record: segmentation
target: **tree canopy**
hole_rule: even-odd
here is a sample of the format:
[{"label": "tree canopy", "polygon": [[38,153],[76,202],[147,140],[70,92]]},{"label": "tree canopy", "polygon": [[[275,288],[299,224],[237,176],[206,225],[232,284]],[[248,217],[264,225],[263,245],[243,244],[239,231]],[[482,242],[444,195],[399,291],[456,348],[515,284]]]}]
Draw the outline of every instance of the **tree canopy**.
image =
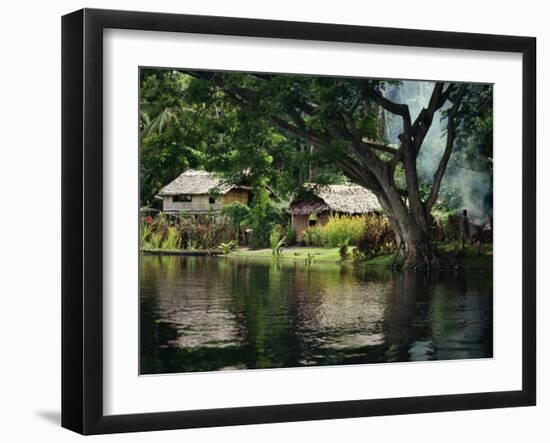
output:
[{"label": "tree canopy", "polygon": [[[429,84],[430,92],[425,98],[417,114],[413,115],[409,103],[397,100],[396,93],[404,82],[355,78],[200,71],[142,70],[140,96],[141,161],[140,166],[142,203],[148,203],[159,189],[187,167],[200,167],[221,173],[230,180],[247,181],[258,189],[269,185],[280,197],[288,196],[306,181],[333,182],[348,180],[363,186],[375,193],[388,216],[399,239],[404,242],[413,266],[434,264],[434,256],[429,237],[430,213],[440,196],[448,168],[492,169],[492,87],[488,85],[437,82]],[[435,121],[441,124],[441,149],[429,156],[436,157],[432,173],[427,175],[421,171],[423,145]],[[387,126],[390,115],[399,130],[391,138]]]}]

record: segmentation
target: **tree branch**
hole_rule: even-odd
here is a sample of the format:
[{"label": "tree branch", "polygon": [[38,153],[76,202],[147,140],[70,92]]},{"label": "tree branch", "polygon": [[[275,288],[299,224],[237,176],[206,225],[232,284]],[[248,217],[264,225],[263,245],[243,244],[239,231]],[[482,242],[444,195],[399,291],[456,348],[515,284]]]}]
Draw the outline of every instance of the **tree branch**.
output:
[{"label": "tree branch", "polygon": [[398,150],[387,145],[376,143],[366,140],[362,140],[358,142],[365,148],[368,148],[388,153],[394,155],[398,152]]},{"label": "tree branch", "polygon": [[348,155],[340,153],[333,155],[331,148],[330,143],[324,140],[319,136],[310,132],[306,128],[302,128],[297,125],[292,124],[275,115],[271,115],[270,120],[273,124],[283,131],[300,138],[308,141],[322,150],[337,164],[341,167],[345,175],[353,181],[361,184],[374,192],[381,192],[382,188],[376,177],[363,163]]},{"label": "tree branch", "polygon": [[456,136],[456,125],[455,118],[458,112],[465,90],[465,86],[461,85],[453,99],[453,104],[448,113],[447,136],[446,145],[445,149],[434,176],[432,188],[426,202],[425,206],[427,212],[430,212],[438,197],[442,180],[444,175],[453,149],[455,136]]},{"label": "tree branch", "polygon": [[450,93],[455,87],[454,83],[450,84],[444,92],[444,84],[441,82],[437,82],[435,85],[431,95],[429,103],[427,108],[422,109],[412,126],[412,132],[414,139],[414,145],[417,155],[432,124],[435,112],[443,106],[449,97]]},{"label": "tree branch", "polygon": [[368,97],[372,99],[382,107],[392,113],[400,116],[404,119],[410,124],[410,114],[409,110],[408,105],[404,104],[395,103],[383,96],[380,92],[376,90],[372,87],[369,87],[366,92]]}]

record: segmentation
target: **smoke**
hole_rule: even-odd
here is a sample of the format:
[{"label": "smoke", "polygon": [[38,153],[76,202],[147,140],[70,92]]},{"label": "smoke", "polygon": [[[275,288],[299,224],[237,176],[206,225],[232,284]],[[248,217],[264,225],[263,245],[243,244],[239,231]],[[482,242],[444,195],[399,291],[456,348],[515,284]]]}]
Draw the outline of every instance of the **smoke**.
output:
[{"label": "smoke", "polygon": [[[444,177],[440,194],[440,199],[444,194],[451,209],[459,211],[467,208],[470,219],[475,223],[481,225],[488,221],[492,214],[492,184],[490,171],[481,171],[469,169],[458,164],[455,153],[459,150],[458,141],[455,141],[455,146]],[[452,105],[448,101],[434,116],[433,122],[423,143],[417,162],[417,168],[420,180],[431,187],[434,175],[444,150],[446,139],[446,119],[441,120],[442,113]],[[408,105],[413,122],[422,109],[428,105],[435,83],[427,81],[403,81],[398,84],[386,86],[385,96],[390,100]],[[391,144],[399,144],[398,135],[404,131],[401,118],[385,111],[385,129],[387,142]],[[475,147],[476,139],[472,137],[465,142],[470,147]]]}]

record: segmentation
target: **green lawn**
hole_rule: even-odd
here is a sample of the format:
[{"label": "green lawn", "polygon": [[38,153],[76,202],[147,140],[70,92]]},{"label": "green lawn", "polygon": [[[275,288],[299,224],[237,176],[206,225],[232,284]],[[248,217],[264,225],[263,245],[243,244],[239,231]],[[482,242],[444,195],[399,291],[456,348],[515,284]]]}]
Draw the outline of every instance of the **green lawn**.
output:
[{"label": "green lawn", "polygon": [[[339,248],[307,247],[288,247],[283,249],[282,259],[287,260],[306,260],[308,256],[313,257],[313,262],[343,262],[339,254]],[[241,249],[230,253],[229,256],[237,257],[258,258],[273,258],[272,249],[261,249],[257,250]],[[393,258],[393,254],[379,256],[363,262],[368,265],[390,267]],[[354,248],[350,246],[349,250],[350,258],[344,261],[352,264],[351,254]]]},{"label": "green lawn", "polygon": [[[314,261],[333,262],[337,262],[341,261],[338,248],[304,247],[287,247],[283,249],[282,259],[295,260],[305,260],[310,253]],[[257,258],[272,258],[272,249],[261,249],[257,250],[241,249],[230,253],[229,256]]]},{"label": "green lawn", "polygon": [[[492,248],[492,244],[487,245],[483,245],[481,253],[479,255],[476,248],[467,244],[465,251],[461,251],[459,242],[452,242],[438,245],[439,249],[446,255],[452,258],[457,268],[471,270],[492,270],[493,257]],[[338,248],[306,247],[288,247],[283,249],[282,260],[296,260],[305,261],[309,255],[313,258],[313,262],[342,262],[340,257]],[[262,249],[256,250],[244,249],[240,249],[229,254],[229,256],[235,257],[260,258],[264,259],[273,257],[271,249]],[[375,257],[361,263],[371,266],[390,267],[393,260],[393,254],[388,254]],[[345,261],[351,263],[354,261],[350,258]],[[353,248],[350,246],[350,255]]]}]

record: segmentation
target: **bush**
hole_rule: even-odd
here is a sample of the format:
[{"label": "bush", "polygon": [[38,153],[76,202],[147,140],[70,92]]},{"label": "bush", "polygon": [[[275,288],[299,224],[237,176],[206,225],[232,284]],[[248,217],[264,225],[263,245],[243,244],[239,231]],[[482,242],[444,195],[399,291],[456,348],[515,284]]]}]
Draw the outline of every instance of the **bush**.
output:
[{"label": "bush", "polygon": [[249,243],[250,247],[254,249],[264,248],[270,246],[270,236],[275,225],[284,223],[284,213],[270,200],[268,192],[264,189],[258,189],[249,214],[242,223],[253,231]]},{"label": "bush", "polygon": [[395,236],[387,218],[378,216],[369,216],[365,218],[365,229],[362,235],[357,242],[357,246],[356,250],[358,254],[361,254],[365,257],[372,257],[383,253],[390,252],[396,248],[396,243]]},{"label": "bush", "polygon": [[326,225],[321,228],[322,240],[322,245],[326,247],[335,247],[346,242],[351,245],[356,245],[359,238],[362,236],[365,229],[365,217],[361,216],[344,216],[332,216]]},{"label": "bush", "polygon": [[228,254],[234,250],[236,246],[236,242],[233,240],[231,241],[226,243],[222,243],[218,246],[220,250],[221,250],[223,254]]},{"label": "bush", "polygon": [[275,225],[272,230],[269,239],[270,246],[272,250],[272,255],[276,257],[281,257],[283,253],[283,246],[287,244],[287,240],[285,234],[285,230],[279,225]]},{"label": "bush", "polygon": [[296,237],[296,232],[293,228],[291,223],[289,223],[287,227],[286,234],[286,245],[291,246],[296,244],[297,236]]},{"label": "bush", "polygon": [[452,240],[458,240],[459,236],[459,232],[460,218],[455,211],[450,211],[441,207],[437,206],[432,209],[431,215],[430,234],[433,241],[440,242]]},{"label": "bush", "polygon": [[304,241],[306,245],[314,246],[333,247],[337,247],[346,242],[350,245],[356,245],[358,240],[363,234],[366,226],[365,223],[367,217],[361,216],[357,216],[337,215],[330,218],[327,224],[323,226],[314,226],[307,228],[304,232]]},{"label": "bush", "polygon": [[321,227],[313,226],[312,227],[308,227],[303,233],[303,239],[306,246],[321,246]]},{"label": "bush", "polygon": [[140,248],[143,249],[147,248],[148,244],[153,233],[153,221],[151,217],[144,217],[140,223]]},{"label": "bush", "polygon": [[326,225],[322,226],[314,226],[307,228],[304,232],[304,243],[308,246],[339,247],[342,259],[349,257],[349,246],[356,246],[357,255],[365,257],[369,257],[394,250],[396,246],[395,237],[387,218],[374,214],[365,216],[339,216],[331,217]]},{"label": "bush", "polygon": [[238,201],[234,201],[223,207],[221,211],[221,215],[228,218],[234,227],[235,231],[235,236],[237,244],[240,242],[241,225],[246,218],[250,215],[250,208],[242,203]]},{"label": "bush", "polygon": [[201,249],[205,250],[212,249],[216,249],[221,243],[230,243],[235,246],[235,232],[234,227],[227,219],[208,214],[192,217],[183,215],[177,223],[169,222],[162,213],[154,219],[148,216],[142,218],[140,224],[140,249],[157,249],[166,250],[185,249],[190,250]]},{"label": "bush", "polygon": [[220,219],[210,215],[203,215],[192,218],[192,217],[181,219],[178,225],[182,245],[184,249],[215,249],[222,243],[228,243],[235,239],[234,228],[226,219]]},{"label": "bush", "polygon": [[179,248],[181,239],[180,235],[178,231],[175,227],[171,226],[167,230],[160,249],[170,250],[174,250]]},{"label": "bush", "polygon": [[281,239],[285,238],[285,242],[286,241],[285,234],[284,236],[283,228],[279,225],[274,225],[271,232],[269,239],[269,243],[271,248],[276,248],[279,243]]},{"label": "bush", "polygon": [[347,260],[345,259],[349,258],[349,240],[348,238],[345,242],[339,245],[339,252],[340,258],[343,260]]},{"label": "bush", "polygon": [[170,226],[161,214],[155,220],[150,216],[143,217],[140,224],[140,249],[146,249],[174,250],[180,248],[181,240],[180,234],[174,226]]}]

